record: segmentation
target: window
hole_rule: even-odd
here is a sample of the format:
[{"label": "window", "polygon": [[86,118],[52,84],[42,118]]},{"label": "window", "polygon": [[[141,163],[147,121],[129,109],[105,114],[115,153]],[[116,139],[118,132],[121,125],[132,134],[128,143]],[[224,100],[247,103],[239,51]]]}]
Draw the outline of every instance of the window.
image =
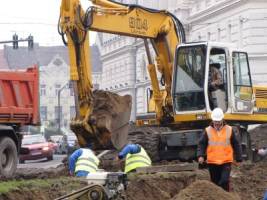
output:
[{"label": "window", "polygon": [[235,97],[245,100],[251,99],[252,97],[252,86],[249,68],[247,55],[246,53],[238,52],[233,52],[233,66],[234,86],[234,91]]},{"label": "window", "polygon": [[45,84],[41,84],[40,87],[40,96],[46,96],[46,85]]},{"label": "window", "polygon": [[183,47],[179,48],[177,58],[177,63],[175,75],[174,97],[175,107],[175,111],[188,111],[201,110],[205,108],[204,93],[204,78],[206,55],[206,47],[201,45],[202,46]]},{"label": "window", "polygon": [[47,119],[47,106],[40,106],[40,115],[41,121],[46,121]]}]

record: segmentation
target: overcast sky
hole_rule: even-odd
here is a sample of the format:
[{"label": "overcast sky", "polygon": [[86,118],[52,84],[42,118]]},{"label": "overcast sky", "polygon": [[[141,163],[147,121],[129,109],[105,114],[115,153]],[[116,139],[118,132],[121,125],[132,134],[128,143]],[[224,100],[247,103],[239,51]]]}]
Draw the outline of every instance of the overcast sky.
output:
[{"label": "overcast sky", "polygon": [[[11,40],[14,33],[18,34],[19,38],[27,38],[30,34],[34,36],[34,41],[40,44],[45,46],[58,45],[63,45],[61,38],[57,31],[57,24],[59,15],[61,0],[2,0],[0,8],[0,41]],[[84,9],[88,8],[90,4],[89,0],[81,0],[82,5]],[[92,38],[90,43],[94,43],[95,34],[90,34]],[[25,42],[24,45],[28,45]]]}]

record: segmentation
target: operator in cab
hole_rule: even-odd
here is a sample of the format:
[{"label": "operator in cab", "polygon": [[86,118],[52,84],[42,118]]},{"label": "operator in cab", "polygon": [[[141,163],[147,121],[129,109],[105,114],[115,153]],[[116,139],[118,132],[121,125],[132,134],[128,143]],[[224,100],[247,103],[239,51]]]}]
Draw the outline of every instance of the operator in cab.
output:
[{"label": "operator in cab", "polygon": [[95,173],[98,169],[99,164],[99,160],[97,156],[95,154],[93,150],[91,150],[91,145],[88,145],[88,146],[84,148],[80,148],[76,150],[70,155],[69,160],[69,172],[71,176],[84,177],[85,177],[90,173]]},{"label": "operator in cab", "polygon": [[218,63],[212,63],[211,65],[210,63],[209,77],[208,81],[209,95],[209,100],[211,108],[212,109],[219,107],[223,109],[224,110],[226,110],[225,94],[223,82],[223,76],[220,70],[220,64]]},{"label": "operator in cab", "polygon": [[142,167],[146,167],[151,166],[151,160],[144,148],[141,145],[137,144],[127,144],[119,153],[117,157],[116,156],[116,160],[123,160],[125,157],[125,167],[124,172],[127,173],[131,172],[135,172],[137,168]]},{"label": "operator in cab", "polygon": [[[234,154],[236,162],[242,162],[241,146],[236,136],[233,131],[231,126],[227,125],[224,120],[224,114],[221,108],[216,108],[212,111],[211,116],[212,122],[205,130],[199,141],[198,150],[198,160],[199,164],[203,164],[205,161],[208,165],[208,167],[211,181],[225,190],[228,191],[230,190],[229,186],[229,182],[231,169],[231,165],[234,161]],[[206,156],[206,161],[204,160]]]}]

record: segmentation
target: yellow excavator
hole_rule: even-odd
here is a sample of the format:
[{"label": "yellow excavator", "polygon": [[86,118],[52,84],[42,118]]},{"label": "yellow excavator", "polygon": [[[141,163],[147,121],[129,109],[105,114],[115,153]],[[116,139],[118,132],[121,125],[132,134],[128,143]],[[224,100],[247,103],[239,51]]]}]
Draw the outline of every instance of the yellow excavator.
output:
[{"label": "yellow excavator", "polygon": [[[137,142],[146,148],[153,160],[168,159],[193,160],[196,156],[197,141],[204,127],[210,123],[210,115],[213,108],[219,107],[225,111],[225,118],[229,124],[234,126],[242,144],[244,157],[249,157],[251,144],[250,136],[247,130],[249,124],[267,123],[267,87],[253,87],[247,53],[228,44],[213,42],[207,42],[185,43],[185,33],[182,23],[171,13],[165,10],[156,10],[133,4],[125,4],[109,0],[91,0],[92,4],[88,9],[83,10],[79,0],[61,0],[59,24],[59,32],[64,42],[68,47],[70,63],[70,76],[75,93],[76,117],[71,124],[71,128],[75,133],[81,146],[91,145],[96,149],[108,149],[113,148],[120,149],[129,141]],[[92,86],[91,57],[89,43],[89,30],[106,33],[110,33],[139,38],[143,39],[148,61],[148,70],[151,82],[151,88],[148,92],[149,105],[148,113],[138,116],[134,127],[128,127],[131,109],[131,97],[127,95],[123,97],[107,91],[94,91]],[[211,64],[221,72],[222,83],[216,91],[212,91],[209,84]],[[155,60],[151,57],[153,50],[155,54]],[[157,78],[157,72],[161,73],[161,78]]]}]

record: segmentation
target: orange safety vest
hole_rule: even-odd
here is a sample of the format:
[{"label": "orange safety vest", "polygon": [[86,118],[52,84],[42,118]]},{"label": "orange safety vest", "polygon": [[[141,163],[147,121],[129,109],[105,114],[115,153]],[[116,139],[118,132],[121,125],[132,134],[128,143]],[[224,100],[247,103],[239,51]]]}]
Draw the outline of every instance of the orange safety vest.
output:
[{"label": "orange safety vest", "polygon": [[207,158],[207,163],[221,165],[219,164],[229,163],[233,162],[233,149],[231,143],[232,128],[233,127],[226,125],[219,131],[210,126],[206,128],[206,132],[208,137]]}]

